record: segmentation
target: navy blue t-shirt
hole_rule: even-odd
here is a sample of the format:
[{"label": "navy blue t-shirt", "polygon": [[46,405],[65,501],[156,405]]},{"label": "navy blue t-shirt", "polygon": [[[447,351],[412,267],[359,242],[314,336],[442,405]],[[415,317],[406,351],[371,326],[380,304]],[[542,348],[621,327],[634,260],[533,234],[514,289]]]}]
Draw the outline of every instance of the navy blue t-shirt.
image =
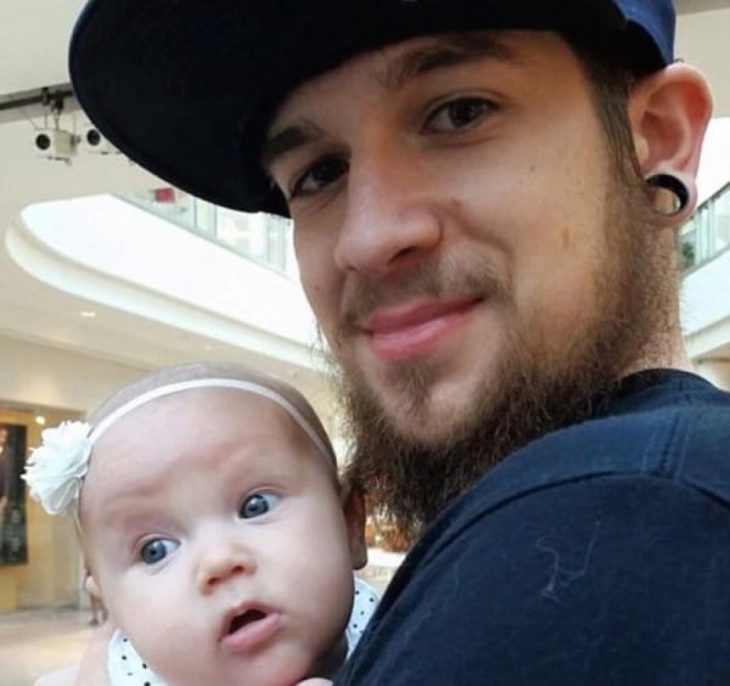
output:
[{"label": "navy blue t-shirt", "polygon": [[526,446],[486,474],[441,517],[412,550],[387,591],[369,628],[336,685],[530,686],[730,686],[730,396],[693,374],[674,371],[649,371],[626,378],[602,415],[546,436]]}]

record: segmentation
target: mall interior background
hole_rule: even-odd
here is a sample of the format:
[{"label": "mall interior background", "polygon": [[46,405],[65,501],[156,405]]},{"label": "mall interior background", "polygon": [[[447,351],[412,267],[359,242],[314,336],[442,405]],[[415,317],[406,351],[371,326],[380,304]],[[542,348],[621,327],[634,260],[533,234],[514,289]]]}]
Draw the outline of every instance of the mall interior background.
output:
[{"label": "mall interior background", "polygon": [[[313,401],[330,431],[338,437],[337,413],[326,380],[313,319],[297,281],[288,223],[273,217],[234,213],[187,196],[139,169],[102,140],[95,142],[90,125],[71,95],[66,64],[67,37],[83,0],[3,0],[0,9],[0,400],[0,436],[25,434],[26,447],[37,445],[41,429],[71,418],[81,418],[114,388],[159,365],[197,359],[240,360],[283,376],[302,389]],[[707,73],[715,94],[715,116],[703,155],[700,189],[703,208],[683,230],[681,248],[686,261],[683,294],[683,316],[689,350],[699,372],[725,388],[730,388],[730,50],[730,0],[679,0],[678,55]],[[1,499],[0,556],[0,612],[8,628],[13,617],[83,604],[78,549],[70,522],[48,517],[17,488]],[[50,153],[38,151],[36,140],[44,133],[53,138],[63,132]],[[79,138],[72,154],[63,148],[64,132]],[[0,623],[0,685],[17,682],[3,681],[2,627]]]}]

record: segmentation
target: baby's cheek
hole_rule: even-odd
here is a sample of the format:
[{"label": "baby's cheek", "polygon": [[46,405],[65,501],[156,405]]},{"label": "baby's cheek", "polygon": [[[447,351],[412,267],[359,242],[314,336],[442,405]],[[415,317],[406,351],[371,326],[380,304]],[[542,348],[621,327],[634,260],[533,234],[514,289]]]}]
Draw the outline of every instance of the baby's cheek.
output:
[{"label": "baby's cheek", "polygon": [[[180,620],[187,614],[184,608],[189,604],[183,599],[177,599],[173,589],[175,585],[160,583],[141,583],[138,578],[136,582],[122,585],[113,612],[120,629],[132,641],[139,653],[153,664],[165,661],[167,652],[187,649],[177,639],[178,634],[182,634],[181,642],[186,643],[185,632],[180,632]],[[177,637],[174,642],[163,638],[172,636]]]},{"label": "baby's cheek", "polygon": [[[192,683],[184,681],[185,677],[195,673],[208,658],[203,658],[203,646],[207,644],[206,637],[192,631],[190,619],[184,612],[175,613],[168,609],[149,608],[138,613],[127,623],[132,625],[126,633],[137,651],[147,665],[167,683]],[[190,628],[181,630],[181,623],[185,624]],[[165,617],[155,616],[159,613]]]}]

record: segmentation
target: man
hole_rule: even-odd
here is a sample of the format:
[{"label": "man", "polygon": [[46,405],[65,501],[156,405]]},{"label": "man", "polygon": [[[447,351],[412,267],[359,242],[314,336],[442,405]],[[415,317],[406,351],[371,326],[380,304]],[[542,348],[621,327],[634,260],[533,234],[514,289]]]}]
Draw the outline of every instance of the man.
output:
[{"label": "man", "polygon": [[455,684],[730,684],[730,545],[730,398],[690,373],[681,340],[675,231],[696,204],[695,173],[711,104],[705,80],[692,68],[672,61],[674,14],[670,0],[415,0],[234,2],[91,0],[75,31],[70,64],[78,98],[104,135],[143,166],[196,195],[234,208],[291,215],[303,285],[338,365],[357,449],[349,477],[365,486],[404,531],[421,537],[387,593],[370,631],[336,683],[340,684]]}]

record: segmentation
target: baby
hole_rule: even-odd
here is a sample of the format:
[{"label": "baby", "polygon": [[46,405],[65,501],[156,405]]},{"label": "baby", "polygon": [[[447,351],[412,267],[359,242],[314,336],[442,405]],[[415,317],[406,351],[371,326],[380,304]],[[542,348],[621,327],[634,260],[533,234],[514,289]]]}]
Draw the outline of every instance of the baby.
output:
[{"label": "baby", "polygon": [[297,391],[277,380],[237,365],[195,364],[164,369],[118,391],[91,417],[90,424],[67,422],[43,433],[43,443],[30,458],[25,476],[32,494],[50,514],[70,514],[76,518],[89,571],[88,590],[101,596],[118,630],[108,645],[108,666],[111,685],[238,686],[291,686],[310,677],[332,678],[352,649],[377,600],[367,587],[353,587],[353,570],[366,564],[363,499],[355,492],[346,497],[338,482],[334,451],[313,409]]}]

